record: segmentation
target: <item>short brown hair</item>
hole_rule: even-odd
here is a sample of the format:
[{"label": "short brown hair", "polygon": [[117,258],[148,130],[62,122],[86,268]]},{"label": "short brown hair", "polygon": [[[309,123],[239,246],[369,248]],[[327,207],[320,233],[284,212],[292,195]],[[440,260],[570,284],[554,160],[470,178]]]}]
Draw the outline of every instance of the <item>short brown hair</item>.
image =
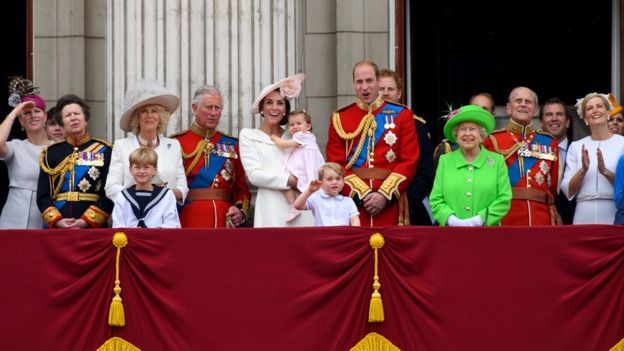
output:
[{"label": "short brown hair", "polygon": [[158,159],[158,155],[155,151],[150,148],[145,147],[141,147],[131,152],[129,156],[129,162],[130,166],[137,165],[149,165],[157,168]]},{"label": "short brown hair", "polygon": [[342,178],[344,178],[344,169],[340,164],[333,162],[328,162],[324,164],[319,168],[318,173],[319,180],[322,180],[324,173],[325,169],[330,169],[334,171]]},{"label": "short brown hair", "polygon": [[404,87],[403,83],[403,79],[400,77],[398,73],[392,70],[388,69],[381,69],[379,72],[379,77],[389,77],[393,78],[396,84],[397,88],[398,91],[402,92]]}]

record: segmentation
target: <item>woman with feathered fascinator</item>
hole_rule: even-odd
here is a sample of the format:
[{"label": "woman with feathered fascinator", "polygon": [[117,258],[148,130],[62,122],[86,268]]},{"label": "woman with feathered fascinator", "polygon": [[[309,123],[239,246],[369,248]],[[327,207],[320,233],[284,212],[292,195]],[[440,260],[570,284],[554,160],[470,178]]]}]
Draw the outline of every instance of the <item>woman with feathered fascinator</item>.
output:
[{"label": "woman with feathered fascinator", "polygon": [[[24,229],[29,228],[42,229],[42,219],[36,203],[36,194],[39,171],[39,154],[49,143],[45,127],[47,119],[45,103],[38,93],[38,88],[29,80],[19,77],[12,77],[9,84],[9,105],[14,107],[0,125],[0,159],[5,162],[9,171],[10,186],[7,201],[0,216],[0,228],[7,228]],[[17,118],[26,134],[26,140],[15,139],[7,141],[12,126]]]}]

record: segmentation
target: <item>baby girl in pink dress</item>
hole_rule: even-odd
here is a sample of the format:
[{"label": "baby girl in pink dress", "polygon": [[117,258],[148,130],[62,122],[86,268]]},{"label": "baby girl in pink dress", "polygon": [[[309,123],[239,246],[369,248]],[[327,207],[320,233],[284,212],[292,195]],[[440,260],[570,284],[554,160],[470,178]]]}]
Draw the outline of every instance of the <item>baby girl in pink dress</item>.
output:
[{"label": "baby girl in pink dress", "polygon": [[[280,148],[293,148],[285,164],[285,171],[297,177],[297,188],[301,193],[309,186],[310,182],[318,179],[318,173],[319,169],[325,162],[317,144],[315,135],[311,132],[312,130],[311,116],[305,111],[301,110],[296,110],[291,113],[288,118],[288,128],[292,139],[283,139],[275,134],[271,136],[272,141]],[[298,193],[293,189],[283,190],[283,192],[290,206],[290,210],[287,222],[291,221],[299,215],[300,211],[294,208],[294,203]]]}]

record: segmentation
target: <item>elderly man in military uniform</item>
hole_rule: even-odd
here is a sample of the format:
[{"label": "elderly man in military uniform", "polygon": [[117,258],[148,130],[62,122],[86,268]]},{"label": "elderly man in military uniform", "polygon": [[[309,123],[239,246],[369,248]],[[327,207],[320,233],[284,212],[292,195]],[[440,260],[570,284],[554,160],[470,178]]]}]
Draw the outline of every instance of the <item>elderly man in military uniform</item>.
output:
[{"label": "elderly man in military uniform", "polygon": [[104,187],[108,172],[111,155],[111,146],[109,142],[91,137],[87,131],[88,120],[90,116],[89,108],[81,98],[73,95],[65,95],[58,100],[56,107],[60,112],[55,116],[57,124],[63,126],[67,133],[66,140],[51,144],[40,154],[40,172],[37,193],[37,205],[42,213],[43,219],[48,228],[73,228],[106,227],[113,207],[113,202],[106,197]]},{"label": "elderly man in military uniform", "polygon": [[510,118],[507,128],[494,131],[482,144],[488,149],[501,154],[505,158],[512,189],[512,198],[511,207],[507,215],[502,219],[502,225],[532,226],[537,225],[553,225],[557,224],[558,217],[554,202],[557,196],[558,182],[559,152],[557,139],[547,133],[535,130],[531,123],[533,118],[537,114],[538,102],[537,95],[531,89],[524,87],[517,87],[512,90],[506,107]]},{"label": "elderly man in military uniform", "polygon": [[409,217],[407,197],[405,192],[415,173],[419,154],[418,138],[416,132],[412,111],[408,107],[385,101],[379,94],[379,70],[375,62],[364,60],[355,64],[353,71],[353,85],[357,98],[356,102],[335,112],[331,118],[326,153],[327,161],[339,163],[345,167],[346,173],[343,194],[352,197],[358,206],[362,225],[367,226],[403,225]]},{"label": "elderly man in military uniform", "polygon": [[236,227],[246,223],[251,196],[247,186],[245,173],[239,158],[238,140],[231,136],[226,135],[216,130],[222,111],[222,97],[216,88],[209,86],[203,86],[195,91],[192,103],[192,112],[195,117],[191,128],[181,133],[172,136],[180,142],[182,149],[184,166],[188,181],[189,191],[185,203],[180,212],[180,219],[182,227]]}]

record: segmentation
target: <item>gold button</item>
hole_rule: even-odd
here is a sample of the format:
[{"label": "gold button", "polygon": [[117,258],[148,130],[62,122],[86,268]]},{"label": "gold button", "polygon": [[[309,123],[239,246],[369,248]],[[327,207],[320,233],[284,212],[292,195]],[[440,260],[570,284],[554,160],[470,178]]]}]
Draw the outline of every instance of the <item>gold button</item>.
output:
[{"label": "gold button", "polygon": [[471,166],[469,166],[468,169],[468,171],[473,171],[473,167]]},{"label": "gold button", "polygon": [[467,178],[466,181],[468,182],[472,182],[472,179],[471,178]]},{"label": "gold button", "polygon": [[467,192],[464,194],[468,197],[471,197],[472,193],[471,195],[471,192]]},{"label": "gold button", "polygon": [[467,211],[470,211],[470,207],[465,207],[466,212]]},{"label": "gold button", "polygon": [[529,184],[528,183],[527,188],[531,188],[531,185]]}]

